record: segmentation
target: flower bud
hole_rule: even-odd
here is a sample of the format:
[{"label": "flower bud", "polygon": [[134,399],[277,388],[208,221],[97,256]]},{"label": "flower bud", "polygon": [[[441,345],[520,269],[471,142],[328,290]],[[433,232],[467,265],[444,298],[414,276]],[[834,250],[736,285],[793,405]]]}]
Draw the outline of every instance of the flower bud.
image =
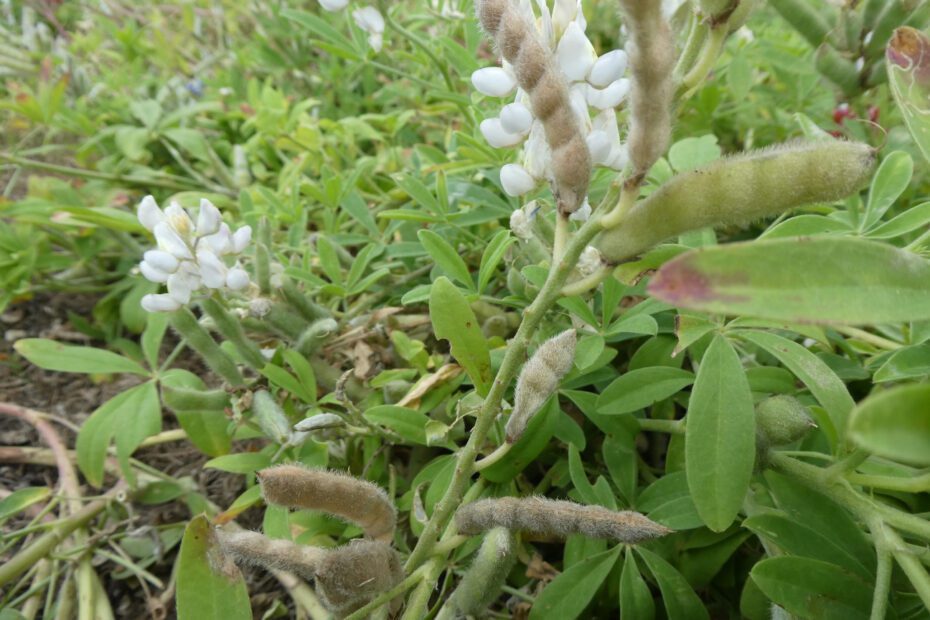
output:
[{"label": "flower bud", "polygon": [[506,497],[495,499],[486,499],[463,505],[456,512],[455,521],[459,534],[472,535],[496,527],[504,527],[512,531],[519,531],[546,539],[563,539],[575,533],[598,539],[610,539],[629,544],[635,544],[658,538],[671,533],[669,529],[652,521],[642,514],[631,511],[614,511],[601,507],[539,497]]},{"label": "flower bud", "polygon": [[[167,274],[175,273],[179,266],[179,261],[171,254],[167,252],[159,250],[150,250],[145,252],[143,256],[144,260],[149,266]],[[164,280],[159,280],[162,282],[167,281],[167,275]]]},{"label": "flower bud", "polygon": [[181,304],[168,294],[147,294],[142,297],[140,304],[145,311],[150,312],[174,312],[180,308]]},{"label": "flower bud", "polygon": [[519,102],[515,102],[507,105],[502,108],[500,115],[501,125],[504,130],[511,133],[520,134],[524,134],[529,131],[533,120],[532,114],[526,106]]},{"label": "flower bud", "polygon": [[487,96],[496,97],[505,97],[511,94],[516,87],[516,82],[512,74],[502,68],[496,67],[486,67],[473,72],[471,78],[472,83],[476,90]]},{"label": "flower bud", "polygon": [[240,267],[234,267],[228,271],[226,281],[226,286],[232,290],[237,291],[245,288],[250,284],[249,275],[245,270]]},{"label": "flower bud", "polygon": [[816,425],[810,415],[808,409],[792,396],[786,395],[777,395],[764,400],[756,406],[756,416],[757,434],[762,445],[767,446],[780,446],[792,443],[799,440]]},{"label": "flower bud", "polygon": [[479,126],[481,132],[491,147],[498,148],[505,148],[514,146],[520,143],[524,140],[524,136],[520,134],[516,134],[508,132],[504,129],[500,118],[490,118],[482,121]]},{"label": "flower bud", "polygon": [[598,89],[589,85],[586,87],[585,96],[587,103],[592,107],[602,110],[618,107],[630,92],[630,81],[626,79],[619,79],[609,84],[605,89]]},{"label": "flower bud", "polygon": [[165,214],[159,207],[153,196],[147,194],[143,199],[138,206],[137,211],[137,216],[140,222],[147,230],[152,231],[157,224],[165,220]]},{"label": "flower bud", "polygon": [[217,232],[222,221],[221,215],[218,209],[208,199],[201,199],[196,228],[199,235],[209,235]]},{"label": "flower bud", "polygon": [[520,196],[533,190],[537,186],[537,181],[521,166],[517,164],[505,164],[502,168],[500,174],[500,178],[503,189],[509,196]]},{"label": "flower bud", "polygon": [[514,443],[522,436],[531,418],[557,389],[561,380],[573,365],[575,352],[576,334],[574,329],[570,329],[542,343],[534,354],[523,367],[517,381],[515,393],[514,407],[506,426],[507,443]]},{"label": "flower bud", "polygon": [[325,10],[330,12],[334,12],[339,11],[345,8],[348,4],[348,0],[320,0],[320,6]]},{"label": "flower bud", "polygon": [[365,531],[366,536],[377,540],[390,541],[393,537],[396,517],[394,505],[381,488],[367,481],[344,474],[320,469],[306,468],[295,465],[282,465],[260,471],[258,476],[263,496],[267,502],[285,507],[324,511],[355,523]]},{"label": "flower bud", "polygon": [[231,239],[232,253],[240,254],[248,246],[251,240],[252,232],[251,227],[246,225],[236,230]]},{"label": "flower bud", "polygon": [[603,88],[620,79],[626,71],[628,59],[626,52],[618,49],[606,53],[599,57],[592,67],[588,76],[588,80],[591,85],[597,88]]}]

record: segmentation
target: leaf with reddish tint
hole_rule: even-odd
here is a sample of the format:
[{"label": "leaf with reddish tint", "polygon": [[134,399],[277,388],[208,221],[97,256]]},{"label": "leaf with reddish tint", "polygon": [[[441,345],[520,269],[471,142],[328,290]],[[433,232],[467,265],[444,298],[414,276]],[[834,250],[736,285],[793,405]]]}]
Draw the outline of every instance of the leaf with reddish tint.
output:
[{"label": "leaf with reddish tint", "polygon": [[868,324],[930,319],[930,263],[916,254],[888,245],[862,239],[824,237],[768,240],[711,247],[689,252],[665,264],[653,277],[648,290],[655,297],[678,307],[713,313],[748,316],[791,322],[834,324]]},{"label": "leaf with reddish tint", "polygon": [[930,160],[930,39],[920,31],[909,27],[901,27],[895,31],[886,49],[886,63],[891,89],[910,133],[920,148],[925,158]]}]

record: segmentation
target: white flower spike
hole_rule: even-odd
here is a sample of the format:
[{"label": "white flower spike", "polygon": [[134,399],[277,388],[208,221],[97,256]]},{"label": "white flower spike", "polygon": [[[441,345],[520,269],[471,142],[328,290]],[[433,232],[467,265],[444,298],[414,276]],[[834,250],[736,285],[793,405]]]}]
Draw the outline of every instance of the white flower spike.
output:
[{"label": "white flower spike", "polygon": [[521,166],[517,164],[507,164],[502,167],[500,175],[501,183],[505,192],[511,196],[519,196],[533,190],[537,186],[537,181]]}]

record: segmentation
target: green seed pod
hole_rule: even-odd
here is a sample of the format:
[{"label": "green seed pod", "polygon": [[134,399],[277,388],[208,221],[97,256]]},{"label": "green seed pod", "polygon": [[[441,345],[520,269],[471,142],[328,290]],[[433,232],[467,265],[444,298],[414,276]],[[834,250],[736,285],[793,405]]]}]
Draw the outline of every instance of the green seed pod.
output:
[{"label": "green seed pod", "polygon": [[270,393],[264,390],[260,390],[253,393],[252,404],[252,411],[256,422],[268,438],[280,444],[286,443],[291,435],[291,424],[283,410]]},{"label": "green seed pod", "polygon": [[808,0],[770,0],[771,6],[815,48],[820,46],[826,39],[832,28],[826,17]]},{"label": "green seed pod", "polygon": [[220,348],[209,333],[199,322],[190,310],[185,307],[175,312],[171,318],[172,326],[185,340],[188,345],[197,352],[208,366],[230,384],[236,386],[244,384],[243,379],[233,360]]},{"label": "green seed pod", "polygon": [[266,295],[271,293],[271,255],[267,245],[259,242],[255,244],[255,258],[254,269],[255,280],[259,286],[261,293]]},{"label": "green seed pod", "polygon": [[745,25],[754,9],[758,6],[760,0],[740,0],[739,4],[728,18],[727,23],[728,33],[734,32]]},{"label": "green seed pod", "polygon": [[886,0],[886,5],[878,16],[865,48],[865,58],[875,58],[881,56],[895,29],[903,24],[910,15],[913,3],[902,0]]},{"label": "green seed pod", "polygon": [[257,472],[263,496],[267,502],[285,507],[324,511],[354,523],[363,529],[368,537],[386,542],[392,540],[396,519],[396,512],[392,502],[381,488],[367,481],[341,473],[295,465],[281,465]]},{"label": "green seed pod", "polygon": [[632,77],[630,130],[627,140],[627,146],[633,167],[633,179],[642,178],[667,149],[671,134],[671,114],[674,92],[673,73],[676,52],[671,30],[661,14],[661,2],[637,0],[620,0],[620,6],[627,20],[627,26],[631,34],[631,40],[627,46]]},{"label": "green seed pod", "polygon": [[757,434],[762,445],[767,446],[780,446],[792,443],[799,440],[816,425],[810,415],[808,409],[796,399],[788,395],[777,395],[760,402],[756,407],[756,414]]},{"label": "green seed pod", "polygon": [[854,62],[845,57],[830,44],[824,43],[817,50],[815,64],[817,70],[832,82],[841,88],[844,94],[851,96],[860,91],[860,76]]},{"label": "green seed pod", "polygon": [[268,569],[289,571],[309,580],[315,578],[317,569],[328,552],[323,549],[296,544],[287,540],[271,539],[259,533],[250,531],[230,532],[218,529],[215,531],[217,539],[224,553],[232,557],[237,563],[262,567]]},{"label": "green seed pod", "polygon": [[844,49],[858,56],[862,44],[863,30],[862,16],[860,12],[847,7],[841,12],[840,17],[843,35],[843,45]]},{"label": "green seed pod", "polygon": [[518,269],[511,267],[508,271],[506,276],[507,288],[513,295],[520,296],[524,295],[526,288],[526,283],[522,275]]},{"label": "green seed pod", "polygon": [[316,590],[327,607],[338,617],[342,617],[362,607],[379,594],[391,588],[403,579],[403,569],[396,551],[384,542],[361,540],[353,540],[343,546],[330,550],[319,563],[315,575]]},{"label": "green seed pod", "polygon": [[308,417],[294,425],[294,430],[298,432],[312,432],[344,427],[346,424],[344,419],[337,414],[329,413],[319,413]]},{"label": "green seed pod", "polygon": [[217,330],[227,341],[231,342],[244,361],[255,370],[265,367],[266,361],[262,355],[258,346],[246,336],[239,319],[235,317],[215,299],[209,298],[202,301],[201,305],[204,310],[212,319]]},{"label": "green seed pod", "polygon": [[486,338],[491,338],[495,336],[502,338],[506,338],[512,333],[508,318],[504,315],[499,315],[488,318],[482,325],[482,332]]},{"label": "green seed pod", "polygon": [[306,320],[311,322],[322,318],[326,318],[330,316],[329,311],[315,303],[311,302],[305,294],[300,291],[295,283],[289,279],[285,279],[281,292],[286,302]]},{"label": "green seed pod", "polygon": [[672,531],[639,513],[631,511],[613,511],[596,505],[583,505],[568,501],[554,500],[541,497],[506,498],[486,499],[463,505],[456,512],[455,521],[459,534],[472,535],[496,527],[504,527],[513,531],[520,531],[548,539],[563,539],[573,534],[581,534],[591,538],[614,540],[629,544],[635,544],[665,536]]},{"label": "green seed pod", "polygon": [[230,404],[230,395],[223,390],[199,390],[177,387],[173,387],[161,382],[161,391],[163,402],[170,408],[175,411],[221,411]]},{"label": "green seed pod", "polygon": [[576,333],[574,329],[569,329],[542,343],[534,354],[523,367],[518,378],[515,391],[514,407],[505,429],[507,443],[514,443],[523,435],[530,420],[538,411],[549,397],[556,391],[562,378],[571,370],[575,358]]},{"label": "green seed pod", "polygon": [[885,6],[888,0],[865,0],[862,12],[863,27],[865,31],[871,31],[874,27],[878,17]]},{"label": "green seed pod", "polygon": [[489,530],[469,569],[465,572],[459,585],[451,596],[447,605],[454,607],[459,614],[471,616],[480,616],[488,606],[497,598],[506,579],[516,561],[513,535],[508,529],[500,527]]},{"label": "green seed pod", "polygon": [[705,167],[677,175],[631,209],[619,225],[604,232],[596,239],[595,246],[608,261],[615,263],[628,259],[675,235],[709,226],[743,224],[806,204],[838,200],[857,191],[868,182],[875,167],[876,151],[866,144],[833,140],[809,142],[791,142],[775,147],[719,160]]},{"label": "green seed pod", "polygon": [[297,341],[296,346],[297,350],[302,354],[306,356],[310,356],[317,352],[330,337],[338,331],[338,324],[333,318],[324,318],[316,321],[303,331]]},{"label": "green seed pod", "polygon": [[250,304],[250,314],[254,317],[262,320],[266,325],[292,341],[297,341],[308,326],[306,321],[283,304],[272,302],[265,298],[256,298]]}]

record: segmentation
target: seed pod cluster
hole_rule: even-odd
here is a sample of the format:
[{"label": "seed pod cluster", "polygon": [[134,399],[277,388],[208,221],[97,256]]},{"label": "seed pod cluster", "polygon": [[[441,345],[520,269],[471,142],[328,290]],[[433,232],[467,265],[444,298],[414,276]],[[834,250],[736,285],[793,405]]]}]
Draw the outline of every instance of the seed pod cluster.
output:
[{"label": "seed pod cluster", "polygon": [[806,204],[838,200],[857,191],[867,183],[875,167],[876,151],[867,144],[834,140],[808,142],[793,142],[720,160],[705,167],[677,175],[628,212],[620,225],[602,233],[594,243],[607,260],[616,263],[634,256],[675,235],[707,226],[741,225]]},{"label": "seed pod cluster", "polygon": [[663,17],[660,0],[620,0],[620,5],[626,19],[631,38],[627,48],[632,76],[630,129],[627,143],[630,159],[633,165],[633,179],[642,179],[650,168],[665,152],[671,136],[671,110],[674,87],[672,76],[675,59],[675,46],[671,30]]},{"label": "seed pod cluster", "polygon": [[546,141],[551,151],[553,193],[561,213],[569,214],[581,207],[587,194],[592,165],[589,150],[571,106],[567,83],[555,66],[551,53],[540,40],[535,28],[524,15],[513,0],[478,0],[477,13],[482,27],[494,40],[505,60],[511,64],[519,86],[529,95],[533,115],[543,123]]},{"label": "seed pod cluster", "polygon": [[531,418],[557,389],[561,380],[573,366],[576,342],[576,333],[574,329],[569,329],[542,343],[520,372],[516,385],[514,407],[506,426],[506,438],[508,443],[514,443],[522,436]]},{"label": "seed pod cluster", "polygon": [[367,481],[337,472],[294,465],[281,465],[260,471],[258,476],[263,496],[267,502],[286,507],[324,511],[356,524],[364,530],[366,536],[373,539],[388,542],[392,541],[396,520],[396,511],[392,502],[381,488]]},{"label": "seed pod cluster", "polygon": [[518,498],[506,497],[481,500],[462,506],[456,513],[455,520],[458,531],[469,536],[498,526],[550,539],[563,539],[572,534],[579,534],[598,539],[610,539],[629,544],[635,544],[667,535],[672,531],[634,511],[614,511],[598,506],[581,505],[573,502],[536,497]]}]

